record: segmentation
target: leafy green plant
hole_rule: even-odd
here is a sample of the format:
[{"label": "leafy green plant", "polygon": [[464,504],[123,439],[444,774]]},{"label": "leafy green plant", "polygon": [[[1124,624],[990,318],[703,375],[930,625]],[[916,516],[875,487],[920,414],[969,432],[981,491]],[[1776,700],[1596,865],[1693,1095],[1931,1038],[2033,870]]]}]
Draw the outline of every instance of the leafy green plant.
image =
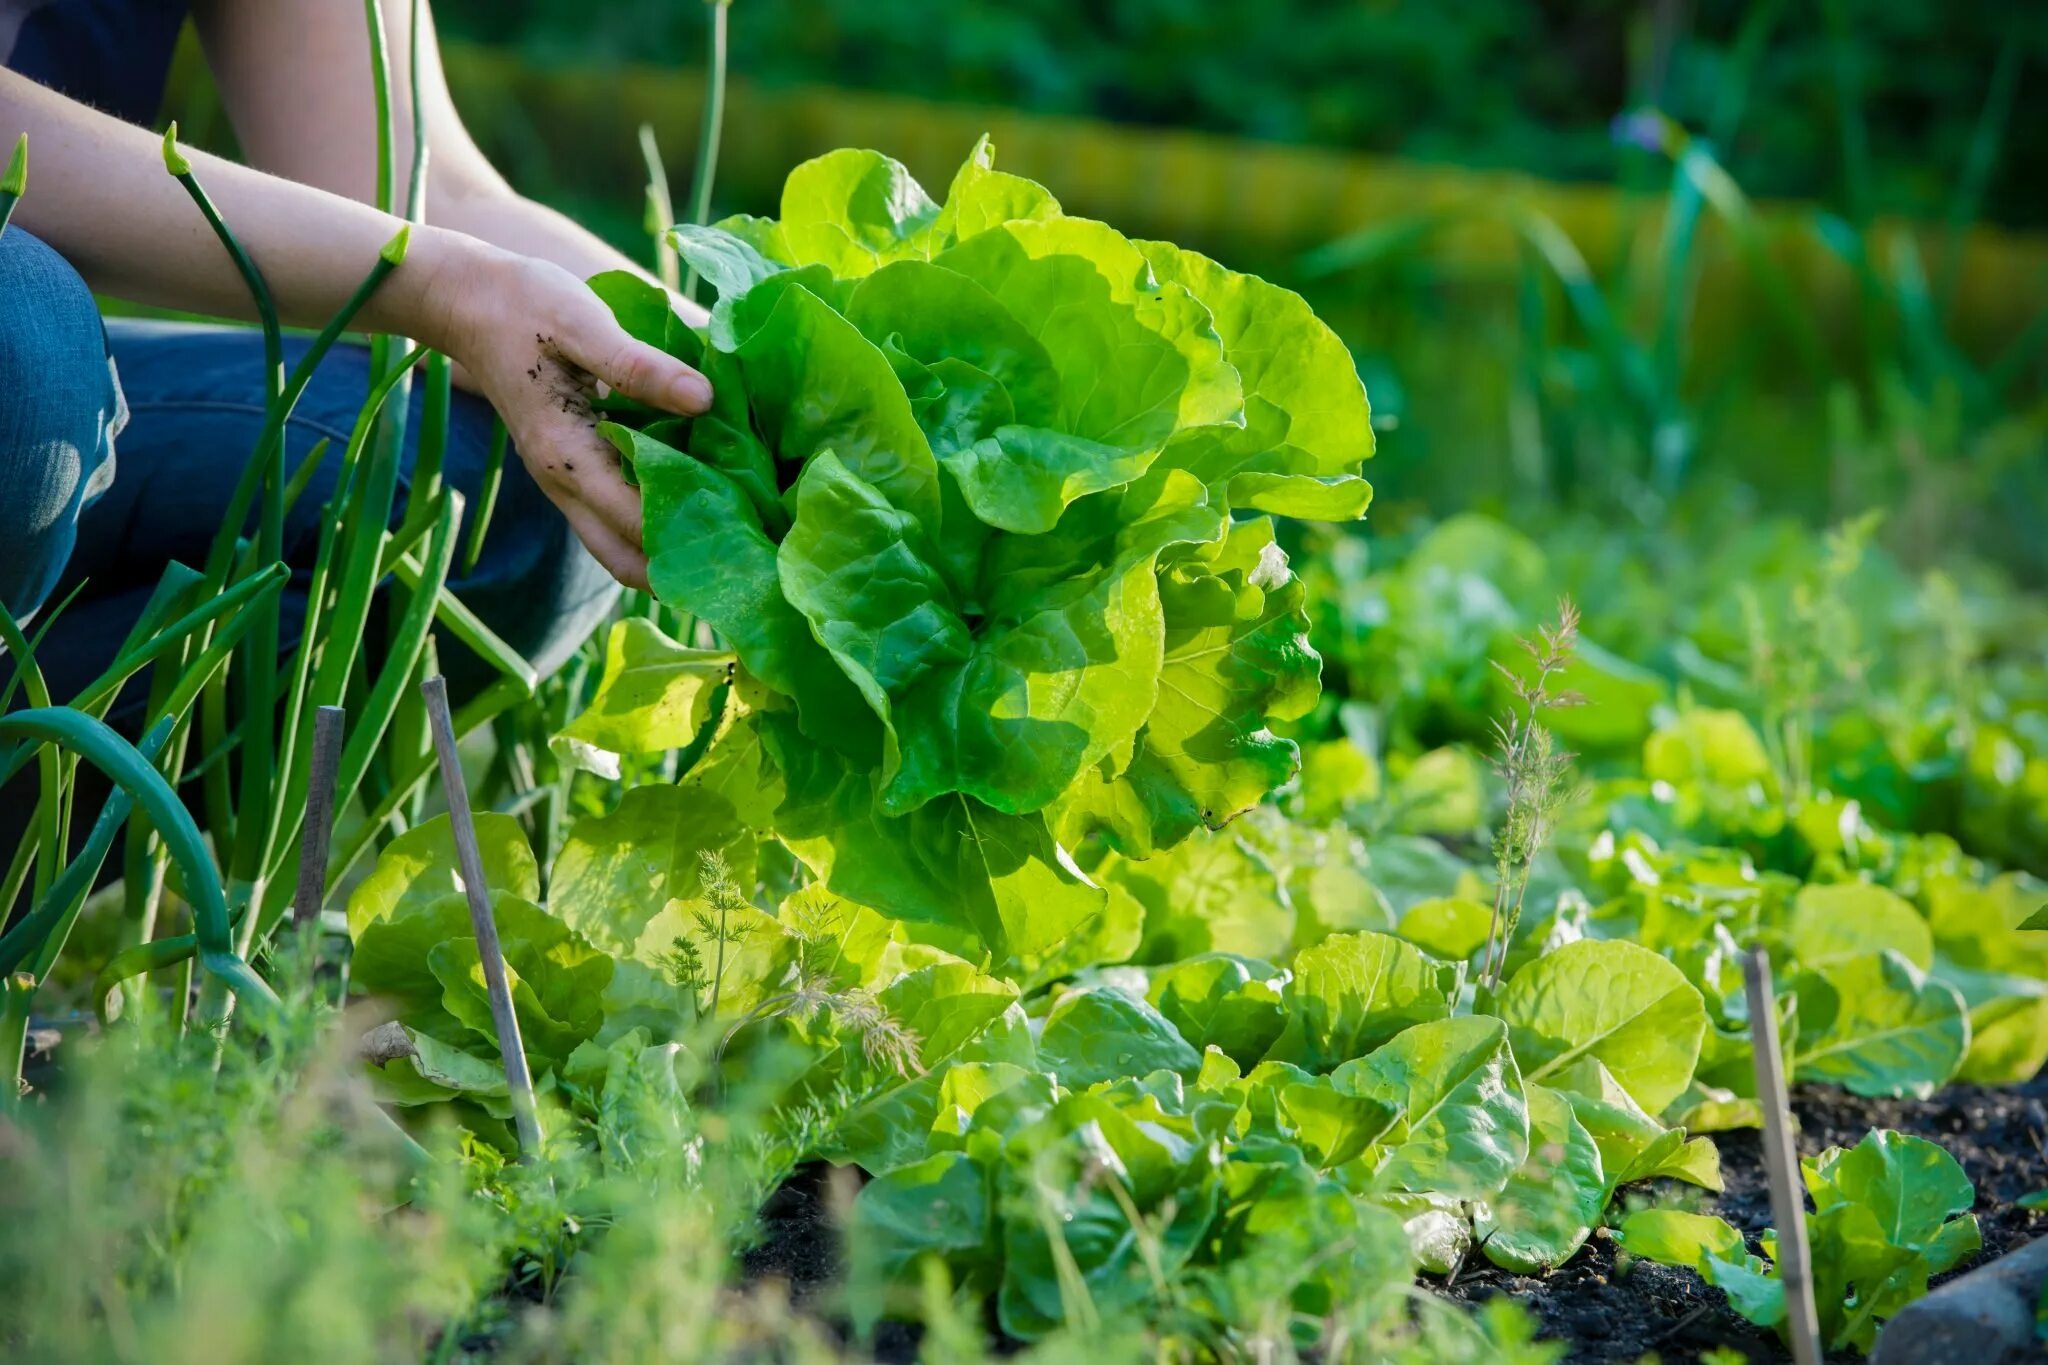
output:
[{"label": "leafy green plant", "polygon": [[[1926,1291],[1929,1277],[1950,1269],[1979,1248],[1982,1240],[1973,1214],[1974,1188],[1952,1156],[1931,1141],[1886,1130],[1874,1130],[1854,1148],[1833,1148],[1801,1163],[1801,1173],[1815,1209],[1807,1222],[1823,1338],[1828,1348],[1869,1351],[1881,1323]],[[1643,1209],[1626,1216],[1615,1231],[1615,1240],[1629,1254],[1695,1269],[1726,1292],[1734,1309],[1760,1326],[1777,1327],[1785,1317],[1784,1289],[1768,1259],[1774,1240],[1769,1232],[1762,1237],[1766,1258],[1749,1252],[1741,1233],[1720,1218],[1668,1209]]]},{"label": "leafy green plant", "polygon": [[937,205],[893,162],[872,152],[834,152],[791,173],[780,218],[674,230],[681,256],[720,291],[706,342],[681,328],[660,298],[621,276],[593,282],[629,329],[705,367],[720,397],[705,418],[607,428],[644,488],[655,594],[709,623],[738,655],[743,716],[711,746],[711,769],[745,746],[762,752],[784,784],[770,822],[836,892],[972,933],[1001,959],[1041,956],[1102,914],[1103,902],[1065,853],[1090,838],[1142,855],[1228,822],[1292,774],[1297,752],[1267,728],[1312,704],[1318,661],[1304,643],[1299,593],[1266,520],[1232,521],[1233,510],[1355,518],[1370,495],[1356,468],[1372,447],[1369,413],[1348,354],[1296,296],[1163,243],[1133,243],[1102,224],[1065,216],[1042,187],[995,170],[984,141]]}]

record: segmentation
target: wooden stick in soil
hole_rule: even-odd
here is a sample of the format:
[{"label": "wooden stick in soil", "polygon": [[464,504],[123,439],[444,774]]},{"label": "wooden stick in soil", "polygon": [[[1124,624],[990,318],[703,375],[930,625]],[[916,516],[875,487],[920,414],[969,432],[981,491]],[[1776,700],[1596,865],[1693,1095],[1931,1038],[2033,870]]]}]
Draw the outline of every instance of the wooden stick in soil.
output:
[{"label": "wooden stick in soil", "polygon": [[523,1157],[538,1155],[541,1138],[534,1092],[507,980],[506,969],[460,763],[444,677],[438,674],[424,680],[421,688],[446,793],[452,831],[508,1085],[516,1130]]},{"label": "wooden stick in soil", "polygon": [[334,817],[334,799],[345,728],[346,709],[338,706],[320,706],[316,714],[310,776],[293,919],[297,926],[317,921],[323,907],[325,883]]},{"label": "wooden stick in soil", "polygon": [[1786,1301],[1786,1329],[1795,1365],[1821,1365],[1822,1357],[1801,1182],[1791,1127],[1792,1120],[1779,1043],[1778,1024],[1768,957],[1758,947],[1745,954],[1744,969],[1758,1096],[1764,1125],[1763,1148],[1777,1239],[1777,1263]]}]

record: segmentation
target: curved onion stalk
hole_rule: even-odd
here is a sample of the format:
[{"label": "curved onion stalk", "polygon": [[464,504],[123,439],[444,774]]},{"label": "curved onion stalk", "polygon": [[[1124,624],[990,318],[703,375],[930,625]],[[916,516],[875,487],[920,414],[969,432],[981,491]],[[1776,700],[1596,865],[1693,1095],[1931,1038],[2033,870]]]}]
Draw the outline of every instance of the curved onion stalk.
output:
[{"label": "curved onion stalk", "polygon": [[[179,719],[225,660],[225,651],[239,641],[251,622],[248,613],[234,610],[281,589],[289,574],[282,564],[275,564],[254,577],[238,583],[233,591],[203,608],[204,622],[193,623],[203,613],[199,609],[155,635],[136,655],[124,656],[69,708],[100,719],[94,708],[110,702],[120,683],[171,644],[195,631],[197,624],[208,624],[225,615],[227,620],[207,651],[181,674],[168,702],[153,717]],[[11,779],[28,756],[26,747],[0,752],[0,784]],[[42,709],[52,706],[38,672],[29,693],[31,705]],[[6,638],[14,624],[0,607],[0,638]]]},{"label": "curved onion stalk", "polygon": [[[10,973],[27,961],[29,973],[39,982],[47,976],[64,945],[73,922],[99,872],[115,838],[133,809],[133,799],[125,789],[117,788],[108,796],[83,848],[32,911],[0,937],[0,974]],[[163,750],[174,727],[168,717],[155,724],[136,747],[137,752],[152,763]],[[18,1052],[0,1054],[0,1065],[19,1064]],[[0,1093],[5,1093],[4,1080],[0,1080]]]},{"label": "curved onion stalk", "polygon": [[[163,136],[164,165],[197,205],[238,270],[258,312],[264,340],[266,407],[276,408],[285,388],[281,330],[274,300],[263,275],[201,185],[177,143],[177,126],[174,121]],[[260,610],[249,637],[242,747],[245,772],[266,773],[273,765],[275,745],[276,675],[274,670],[280,626],[276,600]],[[250,462],[263,495],[255,550],[258,560],[268,563],[282,559],[285,472],[283,439],[261,445]],[[259,784],[245,780],[234,819],[236,830],[250,831],[263,814]],[[245,838],[235,852],[236,864],[246,867],[261,841],[260,829],[255,839]],[[222,787],[227,777],[224,768],[209,787],[215,812],[225,810]],[[224,713],[224,702],[209,707],[209,715]]]},{"label": "curved onion stalk", "polygon": [[410,225],[402,227],[380,251],[377,260],[358,287],[315,338],[292,369],[279,400],[268,413],[257,446],[258,456],[252,459],[234,493],[209,552],[205,567],[208,582],[217,586],[227,580],[239,532],[255,494],[255,477],[270,444],[282,440],[283,429],[317,367],[390,273],[402,265],[409,245]]},{"label": "curved onion stalk", "polygon": [[115,785],[125,790],[157,829],[171,859],[180,869],[192,907],[200,965],[238,994],[251,996],[267,1005],[276,1005],[276,995],[234,950],[228,908],[219,873],[198,826],[170,786],[145,756],[97,719],[68,708],[41,707],[0,717],[0,736],[65,748],[98,766]]},{"label": "curved onion stalk", "polygon": [[25,192],[27,169],[27,135],[25,131],[19,136],[5,172],[0,175],[0,235],[4,232],[16,203]]}]

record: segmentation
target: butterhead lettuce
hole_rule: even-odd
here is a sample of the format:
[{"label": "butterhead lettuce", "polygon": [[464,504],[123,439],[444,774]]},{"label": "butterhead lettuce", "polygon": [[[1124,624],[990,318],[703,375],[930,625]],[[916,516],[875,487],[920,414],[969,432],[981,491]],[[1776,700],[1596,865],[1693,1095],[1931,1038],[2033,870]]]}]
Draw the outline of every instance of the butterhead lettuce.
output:
[{"label": "butterhead lettuce", "polygon": [[797,167],[786,183],[779,217],[673,229],[674,246],[718,295],[703,334],[682,327],[654,288],[618,274],[592,282],[630,331],[702,367],[718,392],[713,412],[693,420],[604,426],[643,489],[651,585],[659,598],[709,623],[737,656],[742,710],[711,751],[739,750],[777,782],[774,830],[839,893],[896,914],[971,930],[1000,958],[1040,959],[1099,917],[1104,898],[1066,852],[1090,837],[1139,858],[1238,816],[1293,775],[1298,752],[1270,728],[1315,704],[1321,666],[1271,516],[1353,520],[1371,498],[1358,469],[1373,447],[1368,404],[1348,351],[1297,295],[1168,244],[1134,241],[1099,222],[1067,215],[1043,187],[997,170],[985,138],[936,203],[899,164],[873,151],[840,150]]}]

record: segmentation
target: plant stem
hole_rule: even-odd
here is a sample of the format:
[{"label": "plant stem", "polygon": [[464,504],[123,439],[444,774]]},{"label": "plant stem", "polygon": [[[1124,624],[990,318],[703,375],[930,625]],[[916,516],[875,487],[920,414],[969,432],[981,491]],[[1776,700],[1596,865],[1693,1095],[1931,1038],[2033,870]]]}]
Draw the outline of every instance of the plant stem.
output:
[{"label": "plant stem", "polygon": [[[727,22],[730,0],[708,0],[709,23],[705,105],[701,122],[697,162],[693,171],[691,198],[691,222],[700,225],[708,224],[721,140],[726,90],[727,56]],[[694,269],[687,274],[684,286],[685,296],[694,301],[697,293],[698,277]]]}]

